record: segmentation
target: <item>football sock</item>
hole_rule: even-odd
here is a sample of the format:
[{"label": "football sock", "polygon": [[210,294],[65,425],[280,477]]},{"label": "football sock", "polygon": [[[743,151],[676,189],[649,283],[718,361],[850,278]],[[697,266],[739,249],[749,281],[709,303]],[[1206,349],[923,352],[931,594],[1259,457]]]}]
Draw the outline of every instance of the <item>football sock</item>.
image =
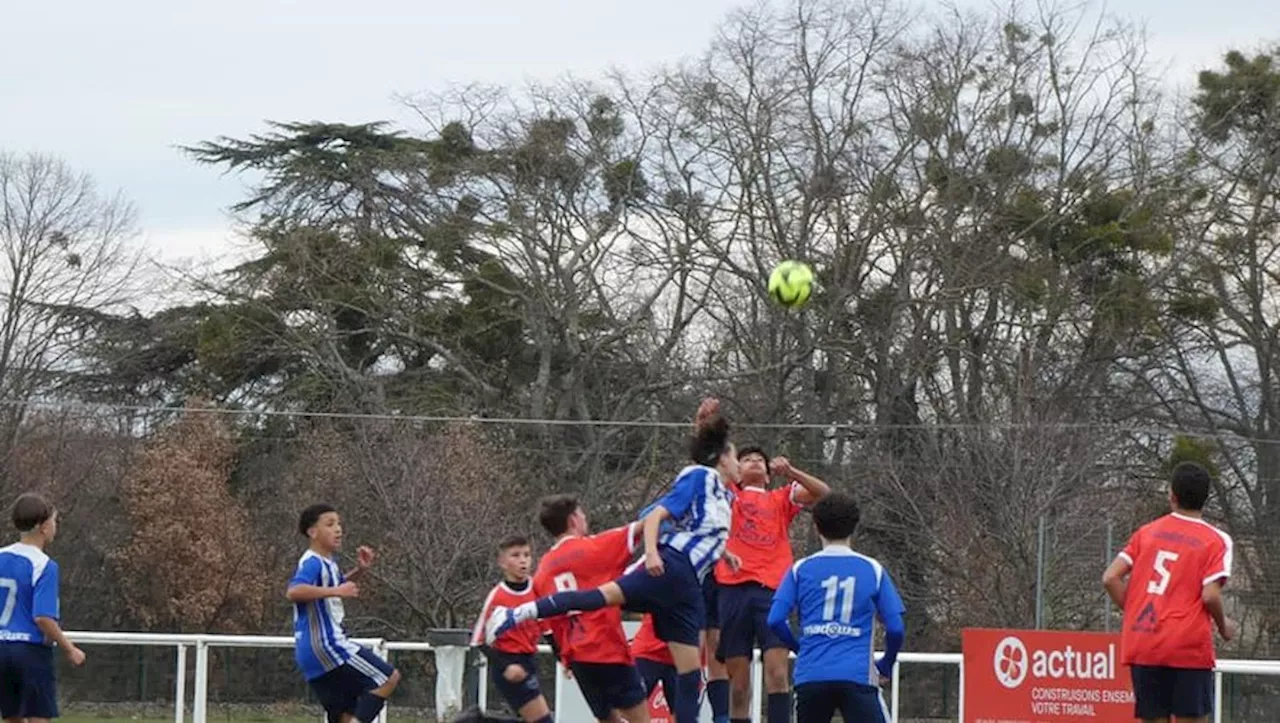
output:
[{"label": "football sock", "polygon": [[792,717],[792,697],[790,692],[783,692],[781,693],[770,693],[767,697],[767,711],[769,723],[791,723]]}]

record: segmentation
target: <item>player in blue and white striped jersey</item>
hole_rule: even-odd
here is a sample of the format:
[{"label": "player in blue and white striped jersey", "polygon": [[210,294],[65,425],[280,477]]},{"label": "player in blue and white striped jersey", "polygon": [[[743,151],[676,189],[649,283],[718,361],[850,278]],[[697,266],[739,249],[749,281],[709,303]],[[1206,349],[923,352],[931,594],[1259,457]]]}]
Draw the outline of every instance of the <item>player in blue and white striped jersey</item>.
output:
[{"label": "player in blue and white striped jersey", "polygon": [[[904,606],[888,572],[876,560],[852,550],[849,542],[861,516],[855,501],[846,494],[833,493],[816,503],[811,514],[824,549],[797,562],[781,580],[767,618],[770,627],[797,655],[794,674],[797,723],[829,723],[837,710],[845,721],[889,723],[889,714],[880,693],[881,679],[889,677],[905,635],[903,620]],[[874,661],[874,630],[877,617],[885,628],[885,654],[879,662]],[[793,609],[798,609],[801,638],[797,643],[787,622]]]},{"label": "player in blue and white striped jersey", "polygon": [[359,591],[355,582],[349,579],[363,574],[373,562],[374,552],[368,547],[359,547],[357,567],[345,576],[334,559],[342,544],[342,528],[338,513],[330,505],[318,504],[306,508],[300,516],[299,532],[310,539],[310,547],[301,557],[296,571],[289,584],[286,596],[294,605],[295,658],[300,669],[325,709],[329,723],[349,723],[352,719],[367,723],[376,719],[401,678],[399,672],[373,652],[349,640],[343,626],[344,612],[343,599],[356,597]]},{"label": "player in blue and white striped jersey", "polygon": [[[494,608],[485,631],[488,640],[525,621],[614,606],[651,614],[657,637],[668,644],[678,674],[675,695],[670,695],[677,723],[697,723],[701,669],[700,637],[706,614],[702,582],[724,553],[731,520],[732,498],[723,480],[737,478],[736,450],[729,440],[729,423],[718,414],[718,401],[708,398],[698,410],[689,454],[694,464],[680,471],[669,492],[644,516],[644,557],[621,577],[594,590],[561,592],[512,609]],[[736,558],[727,555],[730,565],[736,565]]]}]

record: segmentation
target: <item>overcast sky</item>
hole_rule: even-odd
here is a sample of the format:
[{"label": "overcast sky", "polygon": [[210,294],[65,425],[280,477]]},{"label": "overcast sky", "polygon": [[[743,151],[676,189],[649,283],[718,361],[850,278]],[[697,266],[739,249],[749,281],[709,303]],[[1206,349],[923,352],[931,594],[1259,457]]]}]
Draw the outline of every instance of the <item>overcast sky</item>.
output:
[{"label": "overcast sky", "polygon": [[[0,0],[0,150],[49,152],[92,174],[107,190],[120,189],[139,206],[146,241],[170,258],[225,254],[230,231],[225,208],[242,197],[241,183],[210,168],[196,166],[175,150],[175,145],[262,131],[264,120],[409,120],[392,96],[472,81],[507,83],[551,79],[566,71],[589,77],[614,67],[637,71],[701,53],[727,12],[741,3],[728,0],[482,0],[442,2],[399,0],[224,0],[198,3],[169,0]],[[1193,82],[1195,70],[1213,63],[1232,46],[1250,49],[1280,38],[1280,2],[1273,0],[1109,0],[1108,11],[1145,24],[1155,56],[1172,65],[1171,80],[1185,86]],[[985,0],[960,0],[963,6],[986,6]]]}]

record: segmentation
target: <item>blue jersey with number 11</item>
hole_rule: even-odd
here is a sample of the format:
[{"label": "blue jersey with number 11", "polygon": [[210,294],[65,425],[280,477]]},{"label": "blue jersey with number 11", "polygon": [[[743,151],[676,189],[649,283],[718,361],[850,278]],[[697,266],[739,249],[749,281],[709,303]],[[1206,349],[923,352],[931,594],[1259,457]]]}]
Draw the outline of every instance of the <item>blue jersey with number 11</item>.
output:
[{"label": "blue jersey with number 11", "polygon": [[878,673],[874,665],[874,628],[876,619],[897,621],[905,608],[889,575],[877,561],[841,545],[832,545],[797,562],[784,577],[775,594],[770,618],[784,618],[794,608],[798,608],[801,634],[794,675],[794,685],[821,682],[853,682],[873,686],[878,684]]}]

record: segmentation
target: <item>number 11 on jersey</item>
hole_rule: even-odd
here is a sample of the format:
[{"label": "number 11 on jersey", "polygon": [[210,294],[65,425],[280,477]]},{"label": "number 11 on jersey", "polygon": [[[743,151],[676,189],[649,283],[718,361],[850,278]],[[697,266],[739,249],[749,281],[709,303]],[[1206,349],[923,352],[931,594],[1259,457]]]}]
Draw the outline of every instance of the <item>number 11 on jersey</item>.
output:
[{"label": "number 11 on jersey", "polygon": [[855,577],[840,578],[836,576],[831,576],[822,581],[821,586],[825,592],[825,597],[822,618],[826,621],[831,621],[835,619],[837,602],[839,599],[840,613],[840,623],[849,624],[853,613],[855,586]]}]

